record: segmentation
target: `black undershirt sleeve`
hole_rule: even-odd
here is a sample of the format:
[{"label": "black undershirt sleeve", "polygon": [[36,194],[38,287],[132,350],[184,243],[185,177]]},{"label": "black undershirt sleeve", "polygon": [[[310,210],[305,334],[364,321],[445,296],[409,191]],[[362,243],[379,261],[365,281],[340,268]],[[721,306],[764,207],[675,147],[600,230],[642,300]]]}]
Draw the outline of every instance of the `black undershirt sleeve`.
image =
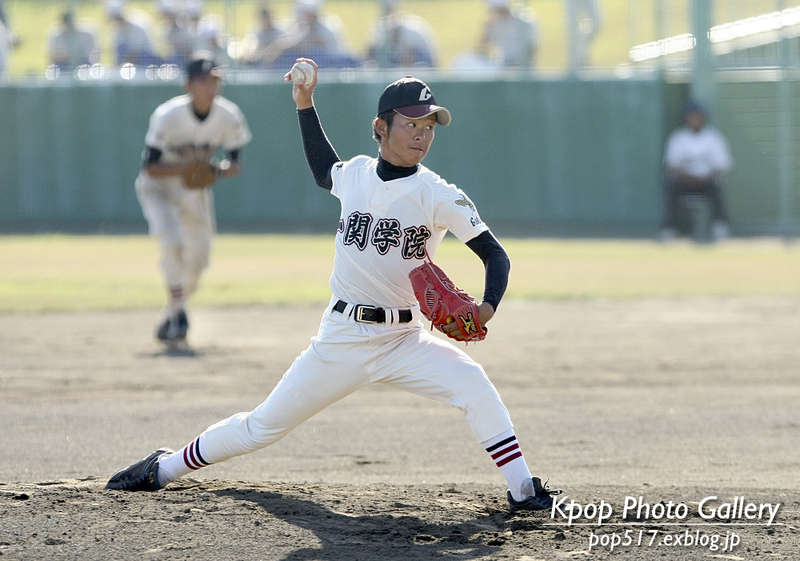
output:
[{"label": "black undershirt sleeve", "polygon": [[151,164],[157,163],[161,159],[162,151],[151,147],[146,145],[143,155],[143,167],[146,167]]},{"label": "black undershirt sleeve", "polygon": [[483,301],[487,302],[496,310],[506,290],[511,264],[508,254],[491,232],[487,230],[465,243],[483,261],[485,268],[485,285]]},{"label": "black undershirt sleeve", "polygon": [[318,186],[330,190],[333,185],[331,174],[331,170],[334,164],[341,161],[323,130],[315,108],[311,107],[307,109],[297,109],[298,117],[304,150],[308,164]]},{"label": "black undershirt sleeve", "polygon": [[[163,151],[147,146],[146,146],[143,156],[143,166],[146,167],[151,164],[157,163],[160,159]],[[227,152],[227,158],[232,162],[239,162],[241,155],[241,149],[235,149]]]}]

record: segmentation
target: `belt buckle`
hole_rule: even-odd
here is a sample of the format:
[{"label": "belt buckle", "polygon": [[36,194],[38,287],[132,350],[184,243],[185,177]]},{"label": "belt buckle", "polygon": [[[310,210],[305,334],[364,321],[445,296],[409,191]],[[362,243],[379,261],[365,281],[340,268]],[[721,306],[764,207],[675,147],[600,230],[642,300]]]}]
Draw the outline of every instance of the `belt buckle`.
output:
[{"label": "belt buckle", "polygon": [[357,305],[355,312],[355,321],[362,323],[378,323],[378,319],[365,319],[364,316],[365,311],[374,312],[377,317],[377,312],[378,308],[371,306]]}]

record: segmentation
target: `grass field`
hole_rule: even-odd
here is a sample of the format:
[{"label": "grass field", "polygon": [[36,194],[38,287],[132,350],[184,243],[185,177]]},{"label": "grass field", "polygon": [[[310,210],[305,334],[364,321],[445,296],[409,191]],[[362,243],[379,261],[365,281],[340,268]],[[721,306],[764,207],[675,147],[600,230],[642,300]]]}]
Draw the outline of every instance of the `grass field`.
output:
[{"label": "grass field", "polygon": [[[672,0],[660,3],[656,0],[602,0],[602,23],[592,49],[592,64],[606,69],[628,62],[628,50],[635,45],[691,31],[689,0]],[[48,31],[70,4],[74,5],[77,18],[91,24],[96,29],[102,50],[101,62],[111,65],[110,30],[101,1],[79,0],[11,0],[5,2],[13,30],[22,41],[9,58],[9,75],[16,76],[27,74],[41,76],[47,65],[46,40]],[[404,0],[402,6],[406,12],[423,16],[433,26],[442,68],[449,68],[455,57],[474,48],[478,41],[487,10],[485,0]],[[539,68],[546,70],[561,70],[566,67],[567,51],[564,0],[525,0],[518,2],[533,8],[539,26],[540,40]],[[355,56],[361,56],[366,50],[370,27],[379,15],[379,2],[375,0],[327,0],[325,10],[341,18],[345,44]],[[252,27],[256,10],[263,3],[259,0],[206,0],[205,11],[226,20],[227,32],[233,40],[241,39]],[[771,12],[793,4],[777,0],[741,0],[715,3],[714,23],[723,23]],[[129,0],[129,6],[149,15],[157,25],[158,19],[153,0]],[[272,0],[273,11],[278,18],[289,19],[294,0]]]},{"label": "grass field", "polygon": [[[649,241],[598,241],[533,239],[501,240],[511,256],[513,267],[506,299],[625,299],[708,296],[800,295],[800,248],[772,239],[736,240],[717,245],[694,245],[686,242],[664,245]],[[158,308],[163,304],[164,294],[158,269],[157,242],[145,236],[46,236],[0,236],[0,313]],[[329,298],[328,281],[332,267],[333,247],[332,236],[222,235],[216,239],[211,264],[192,303],[197,306],[273,305],[324,302]],[[483,279],[480,261],[464,245],[448,236],[435,259],[458,284],[478,297],[482,293]]]}]

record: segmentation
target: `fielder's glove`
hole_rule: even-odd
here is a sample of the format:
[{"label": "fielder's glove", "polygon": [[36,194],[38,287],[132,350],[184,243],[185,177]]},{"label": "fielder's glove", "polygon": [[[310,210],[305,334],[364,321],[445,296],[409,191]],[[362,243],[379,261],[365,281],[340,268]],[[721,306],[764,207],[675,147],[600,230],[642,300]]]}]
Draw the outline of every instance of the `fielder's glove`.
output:
[{"label": "fielder's glove", "polygon": [[481,341],[486,337],[487,329],[480,325],[478,317],[478,302],[467,293],[456,286],[441,269],[430,261],[426,261],[420,266],[414,269],[408,274],[416,297],[420,304],[420,308],[423,315],[432,322],[431,328],[435,327],[441,331],[443,325],[456,322],[459,330],[447,335],[460,341],[471,342]]},{"label": "fielder's glove", "polygon": [[181,174],[183,183],[187,188],[194,189],[202,189],[210,186],[214,184],[218,178],[221,172],[219,164],[206,160],[202,160],[196,159],[185,164]]}]

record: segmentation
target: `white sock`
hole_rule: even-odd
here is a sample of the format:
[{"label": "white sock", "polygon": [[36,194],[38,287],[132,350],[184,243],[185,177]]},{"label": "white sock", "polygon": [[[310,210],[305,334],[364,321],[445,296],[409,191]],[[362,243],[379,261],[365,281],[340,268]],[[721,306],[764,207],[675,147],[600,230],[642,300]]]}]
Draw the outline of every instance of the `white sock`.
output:
[{"label": "white sock", "polygon": [[185,307],[185,292],[181,286],[175,286],[170,288],[170,293],[169,297],[168,308],[171,314],[174,315]]},{"label": "white sock", "polygon": [[531,475],[513,431],[510,429],[494,438],[481,443],[500,469],[506,480],[513,499],[517,501],[523,500],[533,493]]},{"label": "white sock", "polygon": [[198,437],[187,445],[177,453],[170,455],[162,455],[158,461],[158,479],[159,485],[164,486],[168,483],[177,479],[191,472],[212,464],[205,460],[201,452],[201,437]]}]

